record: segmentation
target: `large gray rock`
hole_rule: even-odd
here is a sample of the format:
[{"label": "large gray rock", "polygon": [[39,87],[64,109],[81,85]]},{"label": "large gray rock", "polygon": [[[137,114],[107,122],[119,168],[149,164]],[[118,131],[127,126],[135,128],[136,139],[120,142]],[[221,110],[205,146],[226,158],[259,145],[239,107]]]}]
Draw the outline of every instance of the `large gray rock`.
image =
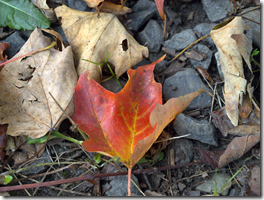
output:
[{"label": "large gray rock", "polygon": [[218,141],[215,128],[214,127],[211,123],[205,120],[198,120],[191,117],[187,115],[181,113],[176,116],[176,117],[173,124],[174,129],[179,135],[183,135],[190,134],[192,135],[185,137],[192,139],[200,141],[200,142],[216,146],[218,145]]},{"label": "large gray rock", "polygon": [[141,11],[134,13],[128,14],[128,19],[131,20],[132,20],[130,24],[130,28],[131,26],[133,31],[137,31],[144,25],[148,22],[148,21],[154,14],[151,10],[143,10],[145,11]]},{"label": "large gray rock", "polygon": [[190,61],[192,65],[192,66],[196,68],[197,66],[198,65],[199,65],[205,69],[208,70],[209,67],[211,62],[212,56],[212,51],[206,46],[201,44],[197,44],[199,45],[196,45],[192,48],[188,51],[190,51],[195,48],[197,48],[197,51],[206,54],[207,58],[201,61],[196,60],[192,59],[190,59]]},{"label": "large gray rock", "polygon": [[85,11],[90,10],[88,6],[84,1],[80,0],[68,0],[68,6],[73,9],[81,11]]},{"label": "large gray rock", "polygon": [[124,87],[126,83],[127,82],[121,79],[119,79],[119,83],[120,83],[122,87],[122,89],[114,78],[112,78],[108,80],[101,83],[102,86],[106,89],[114,93],[117,93],[122,90],[123,86]]},{"label": "large gray rock", "polygon": [[[249,27],[252,31],[252,39],[253,43],[259,47],[260,49],[261,42],[260,25],[257,24],[248,20],[244,19],[245,22]],[[242,15],[242,16],[253,20],[260,23],[260,9],[256,9],[256,10],[251,11]],[[247,12],[245,11],[252,9],[252,7],[249,8],[244,10],[243,12]]]},{"label": "large gray rock", "polygon": [[197,38],[195,34],[192,30],[193,29],[188,29],[174,35],[171,39],[165,41],[165,42],[164,46],[172,49],[181,50],[185,48],[189,45],[197,40]]},{"label": "large gray rock", "polygon": [[11,59],[21,48],[25,43],[26,42],[22,39],[17,31],[15,31],[12,35],[6,38],[6,39],[0,42],[5,42],[11,45],[5,50],[5,53],[8,57],[8,59]]},{"label": "large gray rock", "polygon": [[[203,90],[206,90],[212,93],[202,81],[194,69],[188,68],[178,72],[172,76],[166,79],[163,86],[163,91],[164,97],[166,101],[170,99],[170,98],[177,97],[191,93],[198,90],[203,86]],[[189,105],[186,109],[189,110],[205,107],[210,107],[211,105],[211,96],[205,92],[201,92]]]},{"label": "large gray rock", "polygon": [[[167,68],[166,65],[168,61],[164,60],[160,62],[155,65],[154,73],[160,73]],[[150,53],[149,56],[149,60],[151,63],[156,61],[164,55],[165,54],[161,51],[158,53]]]},{"label": "large gray rock", "polygon": [[204,9],[208,17],[211,22],[216,22],[216,21],[224,19],[229,13],[232,9],[232,5],[234,4],[229,1],[231,0],[202,0],[203,6]]},{"label": "large gray rock", "polygon": [[148,48],[150,53],[151,52],[157,53],[160,51],[162,40],[163,30],[161,26],[157,21],[153,20],[149,20],[148,24],[146,26],[143,31],[138,34],[138,39],[139,41],[143,46],[145,43]]},{"label": "large gray rock", "polygon": [[[105,192],[106,197],[107,196],[127,196],[128,192],[127,188],[128,182],[128,177],[126,176],[116,176],[110,183],[111,187],[109,191]],[[131,193],[133,193],[139,195],[141,194],[134,184],[131,181]],[[139,183],[137,178],[132,174],[131,178],[138,186],[139,188]]]},{"label": "large gray rock", "polygon": [[193,157],[193,150],[192,152],[193,142],[191,140],[183,138],[179,139],[174,140],[173,146],[175,159],[175,164],[183,164],[190,163],[192,161]]},{"label": "large gray rock", "polygon": [[[201,33],[202,36],[209,35],[212,28],[216,25],[218,24],[215,23],[203,23],[196,25],[193,29],[193,31],[197,31],[197,32]],[[209,44],[214,45],[214,42],[211,37],[207,37],[206,39]]]},{"label": "large gray rock", "polygon": [[220,55],[218,51],[215,53],[215,58],[217,63],[217,67],[219,74],[222,79],[224,79],[224,75],[221,68],[220,59]]},{"label": "large gray rock", "polygon": [[146,0],[138,0],[132,7],[132,11],[135,12],[143,11],[145,10],[149,10],[153,12],[155,17],[159,16],[158,11],[156,5],[154,1]]},{"label": "large gray rock", "polygon": [[[215,180],[214,176],[212,176],[209,180],[197,186],[196,185],[196,190],[203,192],[204,192],[208,193],[213,194],[215,185],[213,180]],[[217,191],[221,189],[221,188],[231,177],[230,175],[223,173],[217,173],[216,184],[217,182]],[[222,190],[219,194],[223,196],[225,196],[227,195],[229,190],[231,187],[232,183],[230,181],[226,186],[226,188]]]}]

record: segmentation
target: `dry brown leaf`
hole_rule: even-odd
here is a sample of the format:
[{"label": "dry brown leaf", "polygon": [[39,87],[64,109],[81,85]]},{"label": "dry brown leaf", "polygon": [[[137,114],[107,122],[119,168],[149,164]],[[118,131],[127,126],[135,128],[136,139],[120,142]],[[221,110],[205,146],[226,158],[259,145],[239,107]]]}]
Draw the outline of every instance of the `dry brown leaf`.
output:
[{"label": "dry brown leaf", "polygon": [[98,8],[100,12],[101,14],[101,12],[112,13],[118,15],[123,15],[129,13],[133,12],[132,11],[132,9],[124,6],[115,4],[110,2],[104,1]]},{"label": "dry brown leaf", "polygon": [[[112,64],[115,68],[116,77],[119,77],[129,69],[143,59],[143,57],[148,57],[148,51],[147,47],[139,45],[134,38],[130,35],[119,21],[115,15],[106,13],[101,13],[99,18],[97,13],[76,11],[64,5],[55,9],[57,17],[61,19],[62,27],[69,42],[72,47],[76,60],[78,66],[77,71],[79,75],[89,70],[89,77],[94,79],[95,81],[100,82],[102,67],[80,59],[84,59],[99,63],[103,63],[107,56],[106,52],[109,52],[109,57],[108,62]],[[123,47],[127,47],[127,49]]]},{"label": "dry brown leaf", "polygon": [[239,113],[240,117],[245,119],[248,118],[253,109],[250,99],[248,95],[247,95],[243,97],[243,101],[242,105],[239,105]]},{"label": "dry brown leaf", "polygon": [[55,17],[55,13],[53,9],[54,8],[51,8],[47,5],[46,0],[31,0],[32,3],[39,8],[48,20],[52,23],[56,22],[57,20],[56,15]]},{"label": "dry brown leaf", "polygon": [[104,1],[105,0],[84,0],[84,3],[85,1],[87,5],[91,8],[97,7],[100,3]]},{"label": "dry brown leaf", "polygon": [[240,125],[236,127],[235,127],[228,131],[230,132],[227,133],[238,136],[253,135],[259,135],[260,133],[260,125]]},{"label": "dry brown leaf", "polygon": [[260,196],[261,187],[260,184],[260,166],[258,165],[254,165],[256,166],[253,166],[250,172],[250,175],[248,181],[248,188],[247,193],[254,193],[248,196]]},{"label": "dry brown leaf", "polygon": [[[63,108],[67,114],[72,115],[74,111],[74,104],[72,98],[74,92],[74,88],[77,82],[77,76],[73,61],[73,57],[71,47],[68,47],[62,52],[52,49],[36,53],[28,57],[6,64],[0,73],[0,78],[1,82],[0,87],[0,124],[9,124],[7,134],[14,136],[27,135],[32,138],[38,138],[44,136],[55,124],[57,128],[61,121],[67,118],[49,94],[49,91]],[[14,57],[20,56],[26,53],[46,47],[51,44],[51,39],[46,37],[42,34],[41,30],[37,28],[33,32],[28,40],[18,53]]]},{"label": "dry brown leaf", "polygon": [[207,71],[207,70],[202,67],[199,65],[196,66],[198,70],[202,75],[202,76],[208,80],[211,85],[215,84],[214,83],[211,77]]},{"label": "dry brown leaf", "polygon": [[246,92],[247,81],[244,76],[243,65],[243,58],[251,71],[251,66],[249,61],[250,55],[252,48],[252,42],[245,34],[248,27],[243,21],[241,17],[237,17],[214,27],[210,34],[216,45],[220,55],[220,60],[221,66],[225,79],[225,92],[226,110],[227,114],[234,126],[237,126],[238,124],[239,113],[238,108],[239,103],[242,104],[243,96]]}]

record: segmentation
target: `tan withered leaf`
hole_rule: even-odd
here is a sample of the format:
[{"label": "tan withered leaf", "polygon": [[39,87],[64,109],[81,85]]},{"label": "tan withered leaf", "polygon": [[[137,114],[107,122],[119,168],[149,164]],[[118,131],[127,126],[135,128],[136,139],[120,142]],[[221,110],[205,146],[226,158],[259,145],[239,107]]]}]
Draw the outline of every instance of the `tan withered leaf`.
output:
[{"label": "tan withered leaf", "polygon": [[51,8],[48,6],[46,1],[48,0],[31,0],[32,3],[40,9],[47,19],[51,22],[55,22],[57,21],[53,8]]},{"label": "tan withered leaf", "polygon": [[84,3],[85,1],[87,5],[92,8],[95,7],[97,7],[100,3],[104,1],[105,0],[84,0]]},{"label": "tan withered leaf", "polygon": [[[77,82],[77,74],[74,67],[72,51],[70,45],[62,52],[52,49],[36,53],[28,57],[6,64],[0,73],[0,124],[9,124],[7,134],[14,136],[27,135],[32,138],[37,138],[46,134],[55,124],[59,125],[62,120],[66,118],[61,110],[51,97],[49,92],[53,95],[63,109],[66,109],[66,113],[70,115],[74,112],[74,106],[72,98],[74,91],[74,87]],[[35,29],[28,40],[18,53],[14,57],[20,56],[32,51],[40,49],[50,45],[51,39],[44,36],[40,29]]]},{"label": "tan withered leaf", "polygon": [[89,77],[94,79],[95,81],[100,82],[101,70],[102,67],[80,59],[84,59],[99,63],[104,62],[107,56],[106,52],[109,52],[109,57],[108,62],[112,64],[115,68],[116,77],[119,77],[129,69],[143,59],[143,57],[148,57],[148,48],[140,45],[136,41],[126,30],[114,14],[101,13],[99,18],[97,13],[76,11],[64,5],[55,9],[57,17],[61,19],[62,28],[73,50],[78,66],[77,71],[79,75],[89,70]]},{"label": "tan withered leaf", "polygon": [[115,4],[110,2],[105,1],[99,6],[98,7],[98,8],[100,12],[101,14],[101,12],[112,13],[118,15],[123,15],[129,13],[133,12],[132,11],[132,9],[124,6]]},{"label": "tan withered leaf", "polygon": [[249,61],[250,55],[252,48],[252,42],[245,34],[248,27],[243,21],[241,17],[237,17],[214,27],[210,34],[216,45],[220,55],[220,61],[225,80],[225,95],[224,93],[226,104],[226,112],[231,121],[234,126],[237,126],[238,124],[239,113],[238,108],[239,103],[242,104],[243,96],[246,92],[247,81],[245,78],[243,68],[243,58],[251,71],[251,66]]}]

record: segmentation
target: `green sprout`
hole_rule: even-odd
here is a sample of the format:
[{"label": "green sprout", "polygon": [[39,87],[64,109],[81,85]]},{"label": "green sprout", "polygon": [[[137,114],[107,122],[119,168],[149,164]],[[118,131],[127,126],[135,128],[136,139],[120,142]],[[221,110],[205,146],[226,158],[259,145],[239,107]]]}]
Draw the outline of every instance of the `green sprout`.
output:
[{"label": "green sprout", "polygon": [[122,87],[118,79],[118,78],[113,71],[111,67],[107,61],[109,57],[109,53],[107,52],[106,51],[107,55],[107,56],[104,62],[105,63],[98,63],[88,60],[84,59],[80,59],[88,62],[89,62],[96,65],[107,65],[107,66],[109,70],[112,75],[113,76],[111,76],[105,80],[104,81],[111,79],[112,77],[115,78],[116,81],[122,90]]}]

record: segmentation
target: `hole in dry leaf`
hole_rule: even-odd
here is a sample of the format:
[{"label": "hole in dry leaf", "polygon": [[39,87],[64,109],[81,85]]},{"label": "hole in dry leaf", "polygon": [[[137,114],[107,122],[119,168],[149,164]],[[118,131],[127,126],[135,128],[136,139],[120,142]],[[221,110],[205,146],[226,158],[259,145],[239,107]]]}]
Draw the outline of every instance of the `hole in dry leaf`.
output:
[{"label": "hole in dry leaf", "polygon": [[122,47],[124,51],[127,51],[128,50],[128,46],[127,39],[126,39],[122,41]]}]

